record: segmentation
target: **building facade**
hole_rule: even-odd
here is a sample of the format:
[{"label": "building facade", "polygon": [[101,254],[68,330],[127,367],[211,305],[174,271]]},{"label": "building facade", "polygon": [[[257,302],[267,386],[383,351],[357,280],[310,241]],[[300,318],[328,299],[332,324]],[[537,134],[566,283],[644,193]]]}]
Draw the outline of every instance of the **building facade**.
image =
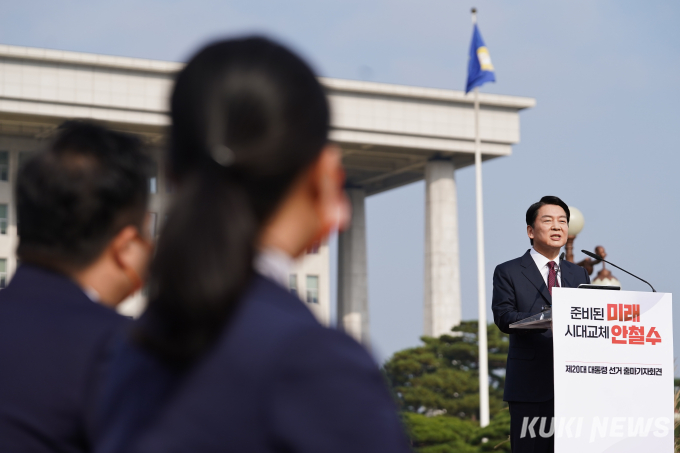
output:
[{"label": "building facade", "polygon": [[[347,189],[354,212],[349,229],[339,235],[337,314],[338,326],[367,344],[370,338],[365,203],[366,197],[425,178],[426,236],[424,315],[424,335],[438,336],[460,322],[461,305],[458,245],[459,241],[455,170],[474,163],[474,120],[471,97],[457,91],[322,78],[322,82],[328,93],[333,113],[331,139],[341,147],[348,178]],[[174,76],[182,66],[178,63],[12,46],[0,45],[0,287],[5,285],[18,266],[14,252],[18,240],[12,186],[22,159],[40,147],[60,123],[69,118],[93,119],[116,129],[140,135],[149,144],[156,162],[156,172],[149,182],[151,227],[154,237],[159,234],[172,198],[173,187],[166,181],[163,151],[168,124],[168,97]],[[536,105],[532,98],[482,94],[480,118],[483,160],[510,155],[512,145],[519,142],[519,111]],[[300,259],[290,277],[289,288],[301,297],[322,322],[328,323],[330,318],[330,269],[328,244],[322,244]],[[144,307],[144,294],[140,292],[120,306],[123,313],[136,316]]]}]

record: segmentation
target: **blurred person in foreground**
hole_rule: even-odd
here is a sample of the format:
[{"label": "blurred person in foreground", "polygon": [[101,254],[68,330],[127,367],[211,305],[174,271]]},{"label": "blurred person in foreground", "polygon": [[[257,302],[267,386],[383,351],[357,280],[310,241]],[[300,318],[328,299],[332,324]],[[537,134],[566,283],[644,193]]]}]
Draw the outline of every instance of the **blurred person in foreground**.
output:
[{"label": "blurred person in foreground", "polygon": [[92,422],[95,397],[106,357],[106,344],[127,321],[112,309],[140,286],[150,254],[148,242],[142,235],[147,203],[147,161],[136,139],[93,124],[72,122],[62,126],[50,146],[32,157],[19,171],[16,187],[16,198],[20,241],[17,252],[21,264],[7,288],[0,292],[0,452],[91,452]]},{"label": "blurred person in foreground", "polygon": [[344,177],[339,148],[328,143],[329,109],[324,90],[307,64],[287,49],[262,37],[215,42],[201,50],[178,75],[171,102],[172,125],[169,164],[179,187],[175,203],[161,235],[150,278],[151,297],[148,308],[136,325],[131,341],[122,345],[113,364],[96,452],[138,452],[410,452],[395,406],[378,367],[363,347],[345,334],[320,325],[304,303],[286,289],[292,262],[350,218],[343,189]]}]

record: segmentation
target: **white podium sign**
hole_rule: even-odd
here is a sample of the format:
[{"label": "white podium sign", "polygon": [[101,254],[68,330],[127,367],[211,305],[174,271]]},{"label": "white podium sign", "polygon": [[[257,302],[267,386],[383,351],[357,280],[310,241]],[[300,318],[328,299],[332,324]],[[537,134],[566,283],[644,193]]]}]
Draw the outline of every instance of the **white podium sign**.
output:
[{"label": "white podium sign", "polygon": [[555,411],[554,429],[556,453],[646,452],[671,453],[674,448],[674,413],[673,378],[674,374],[672,308],[672,294],[662,293],[618,291],[569,288],[553,288],[553,320]]}]

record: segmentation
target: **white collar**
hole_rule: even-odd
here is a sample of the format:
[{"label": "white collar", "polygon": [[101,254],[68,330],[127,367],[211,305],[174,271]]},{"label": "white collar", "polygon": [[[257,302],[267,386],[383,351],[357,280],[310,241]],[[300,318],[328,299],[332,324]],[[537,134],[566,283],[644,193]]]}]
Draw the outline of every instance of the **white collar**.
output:
[{"label": "white collar", "polygon": [[98,292],[93,288],[89,286],[85,286],[81,288],[83,289],[82,290],[85,294],[91,301],[96,303],[100,303],[101,299],[101,298]]},{"label": "white collar", "polygon": [[259,251],[256,256],[254,262],[254,269],[260,274],[270,279],[284,288],[288,289],[290,276],[290,272],[294,264],[294,260],[286,253],[279,249],[272,247],[268,247]]},{"label": "white collar", "polygon": [[554,261],[557,265],[558,269],[560,265],[560,261],[559,256],[555,259],[551,260],[546,257],[538,252],[532,247],[530,251],[531,256],[535,262],[538,268],[540,269],[547,265],[549,261]]}]

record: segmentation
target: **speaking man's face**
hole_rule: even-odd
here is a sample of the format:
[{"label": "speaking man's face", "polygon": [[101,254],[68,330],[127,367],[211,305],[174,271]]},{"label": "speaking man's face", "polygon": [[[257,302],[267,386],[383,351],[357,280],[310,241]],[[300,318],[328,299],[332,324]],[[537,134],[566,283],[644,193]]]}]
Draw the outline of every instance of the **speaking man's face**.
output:
[{"label": "speaking man's face", "polygon": [[560,206],[554,205],[544,205],[539,210],[533,226],[528,226],[527,231],[528,235],[534,242],[534,247],[543,248],[561,248],[566,244],[568,237],[568,223],[566,213]]}]

